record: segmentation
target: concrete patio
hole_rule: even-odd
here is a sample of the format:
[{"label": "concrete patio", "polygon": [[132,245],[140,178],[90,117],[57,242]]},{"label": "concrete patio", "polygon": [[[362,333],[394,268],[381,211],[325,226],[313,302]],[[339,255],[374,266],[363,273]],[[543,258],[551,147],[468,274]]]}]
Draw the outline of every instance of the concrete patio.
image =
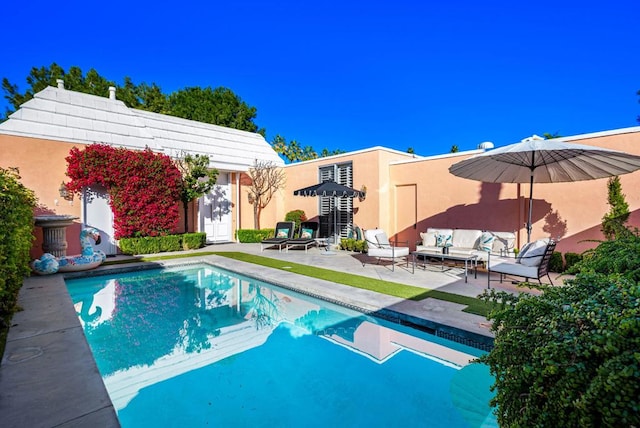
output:
[{"label": "concrete patio", "polygon": [[[27,278],[20,292],[19,304],[22,309],[13,318],[0,370],[0,411],[3,427],[65,427],[88,426],[115,427],[120,425],[91,353],[65,285],[63,274],[56,275]],[[425,329],[468,338],[473,341],[490,340],[491,335],[485,318],[462,312],[462,305],[431,299],[411,301],[238,261],[219,256],[197,255],[192,258],[150,264],[168,266],[193,262],[200,260],[308,294],[321,296],[400,322],[412,324]],[[222,244],[207,247],[195,253],[206,251],[238,251],[421,287],[474,297],[483,292],[487,284],[486,272],[478,271],[476,279],[471,271],[466,284],[460,267],[441,269],[441,265],[432,265],[424,269],[420,266],[413,273],[403,265],[397,265],[393,272],[387,264],[376,265],[374,260],[363,266],[361,260],[366,256],[339,251],[329,252],[319,249],[282,251],[270,250],[260,251],[260,244]],[[99,267],[97,271],[111,272],[148,266],[149,262]],[[492,287],[518,293],[517,287],[508,282],[492,282]],[[563,280],[554,278],[554,283],[560,284]]]}]

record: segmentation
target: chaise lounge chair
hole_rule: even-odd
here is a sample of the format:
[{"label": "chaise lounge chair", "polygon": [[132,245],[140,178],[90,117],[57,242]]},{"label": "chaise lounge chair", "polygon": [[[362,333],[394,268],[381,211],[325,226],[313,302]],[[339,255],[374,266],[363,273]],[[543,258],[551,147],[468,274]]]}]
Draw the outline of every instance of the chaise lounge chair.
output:
[{"label": "chaise lounge chair", "polygon": [[540,284],[540,278],[546,275],[553,286],[553,283],[549,274],[549,263],[557,242],[547,239],[542,239],[525,245],[520,252],[517,257],[494,257],[489,254],[487,265],[488,276],[487,283],[487,288],[490,288],[491,273],[495,272],[500,274],[500,283],[505,275],[523,277],[528,282],[530,278],[536,278]]},{"label": "chaise lounge chair", "polygon": [[315,221],[308,221],[306,222],[301,222],[300,230],[299,234],[297,238],[291,239],[286,242],[286,253],[291,248],[300,247],[304,247],[306,253],[308,248],[313,245],[317,245],[316,239],[318,236],[319,227],[319,223]]},{"label": "chaise lounge chair", "polygon": [[278,247],[278,250],[281,251],[286,245],[287,241],[293,238],[295,230],[295,222],[277,222],[275,230],[275,236],[261,241],[261,253],[266,248]]},{"label": "chaise lounge chair", "polygon": [[[409,256],[410,252],[408,246],[404,247],[396,246],[398,242],[390,242],[385,232],[380,229],[369,229],[364,231],[364,237],[368,248],[367,252],[368,256],[378,258],[378,265],[383,258],[392,260],[391,270],[393,271],[395,266],[395,260],[398,258],[405,258],[408,269],[409,263]],[[364,260],[363,262],[363,268],[365,265]]]}]

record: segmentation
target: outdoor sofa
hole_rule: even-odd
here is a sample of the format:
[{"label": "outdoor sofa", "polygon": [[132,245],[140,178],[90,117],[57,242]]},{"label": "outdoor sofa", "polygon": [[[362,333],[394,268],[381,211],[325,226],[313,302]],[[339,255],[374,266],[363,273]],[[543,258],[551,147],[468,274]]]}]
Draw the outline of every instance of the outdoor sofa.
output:
[{"label": "outdoor sofa", "polygon": [[476,255],[478,261],[486,263],[490,254],[502,256],[516,256],[514,251],[516,238],[515,232],[486,231],[475,229],[428,228],[426,232],[420,233],[421,240],[416,244],[416,251],[435,252],[435,253],[442,252],[445,246],[449,254],[460,256],[469,256]]}]

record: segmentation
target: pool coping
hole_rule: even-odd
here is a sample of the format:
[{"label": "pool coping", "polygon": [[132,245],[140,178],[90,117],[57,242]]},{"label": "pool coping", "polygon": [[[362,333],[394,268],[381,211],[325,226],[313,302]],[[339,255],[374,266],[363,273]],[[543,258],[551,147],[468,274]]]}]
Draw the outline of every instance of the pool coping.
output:
[{"label": "pool coping", "polygon": [[[214,255],[199,257],[151,262],[130,263],[125,265],[102,266],[92,271],[26,278],[19,295],[18,304],[22,309],[13,317],[0,370],[0,412],[3,416],[3,425],[9,427],[56,427],[89,426],[120,427],[117,416],[99,372],[66,287],[65,279],[84,276],[90,276],[202,263],[207,263],[292,290],[333,302],[388,320],[420,327],[448,339],[447,335],[466,336],[476,340],[493,341],[487,329],[480,327],[471,332],[483,317],[460,312],[463,305],[446,302],[431,303],[425,308],[425,302],[415,302],[313,278],[306,277],[300,282],[300,275]],[[454,324],[472,326],[465,329]]]}]

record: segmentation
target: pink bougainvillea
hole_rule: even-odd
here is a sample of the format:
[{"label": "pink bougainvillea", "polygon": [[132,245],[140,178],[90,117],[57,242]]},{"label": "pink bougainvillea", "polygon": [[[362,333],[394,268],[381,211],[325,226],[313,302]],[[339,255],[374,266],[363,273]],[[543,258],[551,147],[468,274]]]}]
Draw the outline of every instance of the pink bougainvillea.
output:
[{"label": "pink bougainvillea", "polygon": [[67,158],[67,174],[72,180],[66,185],[71,191],[80,192],[83,188],[98,184],[105,187],[110,197],[110,203],[114,216],[115,238],[165,235],[176,230],[179,218],[179,205],[182,180],[180,172],[168,156],[155,153],[148,148],[143,151],[134,151],[101,144],[93,144],[83,149],[73,148]]}]

